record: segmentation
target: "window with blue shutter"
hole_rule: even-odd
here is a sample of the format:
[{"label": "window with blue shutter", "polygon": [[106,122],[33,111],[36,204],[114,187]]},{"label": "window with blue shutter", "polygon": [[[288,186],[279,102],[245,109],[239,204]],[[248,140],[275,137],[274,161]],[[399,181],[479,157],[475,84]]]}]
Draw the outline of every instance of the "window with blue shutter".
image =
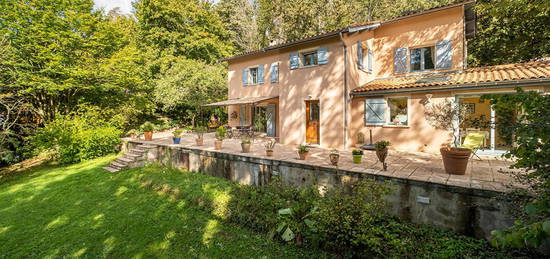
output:
[{"label": "window with blue shutter", "polygon": [[242,78],[242,82],[243,86],[249,85],[248,84],[248,77],[249,71],[248,73],[248,68],[244,68],[246,69],[243,69]]},{"label": "window with blue shutter", "polygon": [[365,124],[368,125],[384,125],[386,120],[385,117],[386,106],[386,102],[384,98],[373,98],[371,99],[366,99],[365,102]]},{"label": "window with blue shutter", "polygon": [[357,65],[359,69],[363,69],[363,48],[361,42],[359,42],[361,41],[357,42]]},{"label": "window with blue shutter", "polygon": [[443,40],[445,41],[440,41],[436,43],[436,69],[448,69],[452,67],[452,42],[449,40]]},{"label": "window with blue shutter", "polygon": [[407,71],[407,49],[405,48],[396,48],[394,51],[394,73],[399,74],[406,73]]},{"label": "window with blue shutter", "polygon": [[328,48],[319,48],[317,51],[318,60],[317,61],[319,65],[323,64],[327,64],[328,62]]},{"label": "window with blue shutter", "polygon": [[259,84],[263,84],[264,82],[264,65],[262,64],[260,65],[259,65],[257,73],[258,73],[257,83]]},{"label": "window with blue shutter", "polygon": [[276,62],[271,64],[270,73],[270,81],[271,83],[275,83],[279,81],[279,67],[278,62]]},{"label": "window with blue shutter", "polygon": [[299,53],[295,52],[290,54],[290,64],[289,68],[292,69],[297,69],[299,66]]}]

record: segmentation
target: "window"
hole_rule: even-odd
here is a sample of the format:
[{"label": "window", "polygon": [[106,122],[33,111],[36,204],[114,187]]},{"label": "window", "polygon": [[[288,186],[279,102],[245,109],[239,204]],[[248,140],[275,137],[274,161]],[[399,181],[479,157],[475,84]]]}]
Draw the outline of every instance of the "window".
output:
[{"label": "window", "polygon": [[430,70],[434,69],[434,47],[423,47],[421,48],[411,49],[410,54],[410,68],[412,72]]},{"label": "window", "polygon": [[401,97],[399,98],[387,98],[387,102],[389,114],[388,120],[385,124],[390,125],[408,126],[408,99],[405,97]]},{"label": "window", "polygon": [[318,121],[320,116],[319,115],[320,107],[318,102],[312,102],[310,105],[309,116],[309,120],[314,121]]},{"label": "window", "polygon": [[304,67],[307,66],[313,66],[318,65],[318,58],[317,51],[312,51],[314,52],[310,52],[302,54],[302,64]]},{"label": "window", "polygon": [[254,67],[249,69],[249,84],[255,85],[253,84],[258,84],[258,67]]}]

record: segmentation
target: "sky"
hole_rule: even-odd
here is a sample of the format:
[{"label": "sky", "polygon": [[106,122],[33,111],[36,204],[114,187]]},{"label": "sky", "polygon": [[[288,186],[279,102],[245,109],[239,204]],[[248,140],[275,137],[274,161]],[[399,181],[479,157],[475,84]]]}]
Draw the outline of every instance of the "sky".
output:
[{"label": "sky", "polygon": [[100,8],[104,8],[106,12],[107,12],[114,8],[119,7],[121,11],[122,14],[129,14],[132,10],[132,6],[131,4],[132,0],[94,0],[94,8],[98,9]]}]

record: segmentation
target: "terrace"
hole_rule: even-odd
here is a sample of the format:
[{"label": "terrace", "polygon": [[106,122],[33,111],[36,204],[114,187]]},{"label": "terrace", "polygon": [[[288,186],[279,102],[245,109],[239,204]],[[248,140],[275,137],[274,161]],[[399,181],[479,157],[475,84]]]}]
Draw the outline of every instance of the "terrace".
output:
[{"label": "terrace", "polygon": [[382,165],[378,160],[374,151],[366,151],[360,164],[353,164],[350,150],[339,150],[340,156],[338,167],[331,165],[328,158],[331,150],[318,147],[311,147],[307,160],[299,160],[295,146],[277,144],[272,157],[266,156],[264,144],[268,140],[264,138],[259,138],[255,140],[249,153],[241,153],[240,139],[227,139],[223,141],[223,150],[214,150],[214,143],[215,139],[213,133],[204,134],[204,146],[195,145],[195,136],[191,134],[183,134],[180,144],[173,144],[169,133],[158,133],[152,141],[145,141],[141,139],[125,139],[130,142],[160,146],[179,147],[191,150],[197,150],[228,154],[239,156],[271,160],[315,167],[322,169],[337,169],[343,171],[373,175],[392,179],[404,179],[410,181],[431,183],[471,189],[502,192],[514,188],[526,188],[515,181],[509,173],[504,173],[503,170],[510,171],[509,166],[513,162],[499,157],[481,156],[482,160],[471,158],[465,175],[450,175],[445,173],[440,155],[434,154],[405,152],[390,150],[387,160],[388,167],[386,171],[382,170]]}]

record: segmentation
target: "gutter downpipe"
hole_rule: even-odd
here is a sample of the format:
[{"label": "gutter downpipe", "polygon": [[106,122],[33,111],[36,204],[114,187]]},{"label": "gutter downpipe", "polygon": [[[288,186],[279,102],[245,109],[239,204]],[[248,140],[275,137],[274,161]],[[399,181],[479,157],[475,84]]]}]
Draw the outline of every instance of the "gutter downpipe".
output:
[{"label": "gutter downpipe", "polygon": [[343,39],[343,35],[341,30],[339,33],[340,39],[341,40],[343,44],[344,68],[344,143],[344,149],[348,149],[347,143],[348,141],[348,101],[349,103],[348,94],[348,76],[347,47]]}]

